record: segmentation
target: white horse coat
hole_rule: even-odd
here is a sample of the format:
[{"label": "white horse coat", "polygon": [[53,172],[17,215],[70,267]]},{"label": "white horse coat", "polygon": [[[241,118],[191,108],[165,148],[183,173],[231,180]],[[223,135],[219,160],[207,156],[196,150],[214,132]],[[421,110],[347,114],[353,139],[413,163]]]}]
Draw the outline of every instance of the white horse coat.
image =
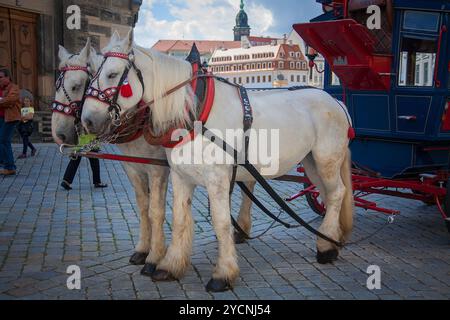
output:
[{"label": "white horse coat", "polygon": [[[352,227],[353,202],[350,171],[350,158],[348,132],[350,123],[344,107],[325,92],[313,89],[291,92],[280,91],[270,92],[256,92],[249,94],[254,116],[253,129],[279,130],[279,157],[273,161],[279,163],[278,170],[266,177],[271,178],[285,174],[302,160],[309,177],[319,188],[327,206],[327,214],[319,231],[331,238],[343,241],[348,238]],[[239,274],[230,220],[229,191],[233,165],[223,164],[180,164],[177,160],[179,149],[165,149],[171,166],[174,200],[173,238],[165,256],[159,263],[153,278],[158,281],[181,277],[189,264],[193,234],[193,222],[191,210],[192,196],[196,184],[206,186],[211,202],[212,220],[219,244],[219,256],[212,278],[206,289],[216,291],[228,289]],[[192,77],[192,70],[187,62],[132,46],[132,33],[129,38],[120,43],[111,43],[107,50],[125,53],[133,51],[135,64],[144,75],[145,91],[140,90],[141,86],[136,77],[136,71],[132,69],[128,76],[134,92],[143,92],[141,96],[128,99],[119,98],[118,102],[124,110],[129,110],[141,99],[155,102],[151,108],[151,121],[156,132],[164,132],[175,124],[190,122],[188,112],[195,113],[190,90],[186,87],[163,99],[165,93],[180,83]],[[236,88],[215,80],[216,94],[212,111],[206,124],[207,128],[222,131],[229,129],[242,129],[243,112]],[[93,99],[87,99],[84,108],[82,122],[91,132],[96,133],[110,121],[106,108]],[[99,82],[103,89],[118,85],[116,74],[122,74],[127,62],[122,59],[110,58],[105,64],[105,72],[100,73]],[[317,242],[319,262],[329,262],[337,258],[338,251],[334,244],[319,238]],[[225,152],[202,136],[197,136],[194,140],[185,144],[183,148],[188,148],[203,139],[202,152],[214,149],[219,153]],[[252,181],[251,176],[242,170],[238,170],[237,181]],[[249,152],[252,159],[252,148],[259,145],[259,141],[251,138]],[[256,167],[264,174],[262,163],[255,163]],[[235,145],[233,141],[227,141],[230,145]]]}]

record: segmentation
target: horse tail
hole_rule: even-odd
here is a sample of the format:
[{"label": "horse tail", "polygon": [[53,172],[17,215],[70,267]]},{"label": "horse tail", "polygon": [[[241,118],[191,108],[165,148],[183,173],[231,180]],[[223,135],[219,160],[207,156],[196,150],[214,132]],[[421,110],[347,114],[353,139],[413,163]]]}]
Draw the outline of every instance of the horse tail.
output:
[{"label": "horse tail", "polygon": [[341,167],[340,171],[342,180],[346,189],[340,212],[339,219],[340,226],[342,231],[342,236],[341,241],[344,242],[348,240],[352,231],[353,227],[353,220],[354,204],[353,189],[351,171],[351,150],[347,149],[344,161]]}]

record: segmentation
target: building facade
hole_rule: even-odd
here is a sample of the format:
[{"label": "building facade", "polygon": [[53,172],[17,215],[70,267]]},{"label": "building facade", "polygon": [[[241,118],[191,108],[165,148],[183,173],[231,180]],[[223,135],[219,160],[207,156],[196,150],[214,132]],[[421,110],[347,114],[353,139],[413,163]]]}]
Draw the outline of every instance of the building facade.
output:
[{"label": "building facade", "polygon": [[268,45],[225,50],[221,49],[215,51],[210,61],[209,66],[211,72],[226,79],[231,82],[242,85],[248,88],[267,88],[303,85],[307,84],[308,69],[307,62],[298,45],[281,44]]},{"label": "building facade", "polygon": [[[78,52],[85,44],[89,35],[97,50],[106,44],[114,29],[116,29],[124,36],[135,22],[142,0],[98,0],[94,2],[87,0],[0,0],[0,65],[8,67],[12,71],[13,79],[21,88],[31,91],[39,103],[36,107],[39,110],[47,110],[54,95],[54,85],[56,73],[58,45],[63,45],[71,52]],[[77,5],[80,9],[81,29],[69,30],[66,23],[72,12],[67,13],[68,6]]]},{"label": "building facade", "polygon": [[[54,84],[57,76],[58,56],[58,45],[62,45],[71,52],[79,52],[86,42],[87,36],[91,37],[92,43],[97,50],[106,45],[113,31],[117,30],[124,37],[136,21],[142,0],[99,0],[95,1],[79,0],[0,0],[0,65],[5,66],[11,70],[13,79],[21,88],[30,91],[34,95],[36,114],[34,119],[37,124],[37,132],[33,134],[33,139],[37,141],[52,141],[51,134],[51,115],[50,106],[54,96]],[[80,29],[70,30],[67,25],[67,20],[74,12],[67,9],[75,4],[80,10]]]}]

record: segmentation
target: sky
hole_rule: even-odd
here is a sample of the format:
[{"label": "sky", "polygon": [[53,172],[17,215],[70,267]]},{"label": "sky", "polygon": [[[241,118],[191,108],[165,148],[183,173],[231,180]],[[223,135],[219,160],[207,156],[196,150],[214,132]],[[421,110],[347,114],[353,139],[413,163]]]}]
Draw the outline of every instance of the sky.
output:
[{"label": "sky", "polygon": [[[135,39],[138,44],[145,47],[151,47],[159,40],[163,39],[228,40],[233,40],[233,30],[236,16],[239,10],[240,0],[144,0],[139,15],[139,20],[135,30]],[[313,0],[245,0],[245,10],[249,17],[249,24],[252,29],[251,36],[263,36],[280,37],[291,32],[293,23],[306,22],[322,13],[320,4]]]}]

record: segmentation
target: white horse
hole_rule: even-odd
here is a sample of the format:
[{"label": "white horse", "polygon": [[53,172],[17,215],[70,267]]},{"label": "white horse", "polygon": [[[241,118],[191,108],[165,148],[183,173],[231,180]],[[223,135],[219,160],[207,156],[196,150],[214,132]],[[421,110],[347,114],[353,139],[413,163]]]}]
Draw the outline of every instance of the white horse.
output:
[{"label": "white horse", "polygon": [[[158,263],[163,257],[165,253],[165,239],[162,226],[165,216],[165,207],[168,179],[168,168],[159,167],[140,164],[125,163],[125,170],[135,190],[137,203],[140,214],[140,232],[139,241],[136,246],[135,252],[130,259],[131,264],[143,265],[142,274],[150,276]],[[72,102],[82,101],[85,87],[89,80],[88,72],[92,75],[96,73],[104,57],[97,54],[90,44],[89,39],[85,47],[78,55],[70,54],[63,46],[59,47],[60,70],[68,69],[63,75],[64,81],[56,91],[55,101],[67,106]],[[52,116],[52,134],[55,142],[60,145],[64,144],[77,145],[78,137],[75,124],[75,117],[61,112],[54,112]],[[163,148],[149,145],[141,137],[133,142],[118,144],[119,149],[125,154],[141,157],[167,159]],[[251,228],[250,212],[251,208],[251,200],[244,196],[238,221],[242,229],[249,235]],[[236,233],[236,241],[244,241],[243,235]],[[113,33],[112,41],[119,41],[118,33]],[[65,89],[70,99],[64,94]],[[254,185],[248,187],[253,189]]]},{"label": "white horse", "polygon": [[[273,161],[278,163],[278,170],[269,174],[266,178],[274,178],[285,174],[302,161],[309,178],[317,185],[327,206],[327,213],[319,231],[337,241],[344,242],[350,236],[353,220],[353,201],[351,180],[348,130],[351,125],[346,109],[324,91],[312,89],[298,91],[254,92],[249,94],[254,116],[253,129],[279,130],[279,157]],[[202,135],[198,135],[183,146],[183,150],[195,150],[195,145],[201,145],[203,164],[184,164],[179,162],[180,151],[176,148],[165,150],[170,164],[174,196],[173,231],[172,241],[165,256],[158,264],[152,278],[156,280],[168,280],[181,277],[189,264],[193,237],[193,220],[191,210],[193,192],[196,185],[206,186],[210,199],[213,225],[218,239],[218,259],[212,277],[207,286],[208,291],[221,291],[229,289],[239,273],[230,220],[230,204],[229,193],[233,167],[229,164],[208,164],[215,155],[223,154],[223,150]],[[184,61],[133,46],[133,32],[122,42],[113,42],[104,50],[118,54],[110,54],[98,76],[99,90],[118,86],[122,75],[129,69],[127,77],[134,95],[128,98],[119,97],[118,102],[122,112],[132,109],[139,101],[154,102],[151,108],[150,120],[155,133],[163,134],[175,125],[192,125],[191,114],[195,114],[195,103],[188,85],[168,95],[165,94],[193,76],[191,65]],[[239,96],[235,87],[215,80],[215,101],[205,127],[222,133],[222,137],[226,137],[225,130],[230,129],[242,129],[243,112]],[[97,134],[113,130],[107,104],[100,102],[96,99],[87,99],[83,107],[82,122],[89,132]],[[323,264],[337,259],[339,247],[319,237],[317,243],[317,260]],[[253,178],[243,169],[237,169],[237,181],[253,182]],[[258,150],[258,140],[251,136],[249,152],[250,159],[258,159],[253,150]],[[142,72],[144,85],[141,85],[136,68]],[[263,163],[254,163],[255,167],[263,173]],[[238,138],[243,142],[244,136],[243,131]],[[235,146],[235,141],[225,140],[229,144]],[[134,60],[134,66],[130,68],[130,60]]]},{"label": "white horse", "polygon": [[[166,251],[163,224],[165,216],[165,206],[168,183],[169,168],[139,164],[125,163],[126,172],[135,190],[137,203],[140,213],[140,232],[139,241],[135,248],[135,252],[130,259],[131,264],[141,265],[145,263],[142,273],[149,276],[156,265],[163,257]],[[69,67],[70,72],[66,71],[64,75],[64,86],[57,89],[54,100],[67,105],[73,101],[81,101],[83,97],[89,78],[87,73],[82,70],[70,70],[71,68],[84,67],[90,66],[90,72],[95,74],[102,60],[102,56],[98,56],[93,49],[90,55],[90,44],[89,39],[85,48],[77,55],[69,54],[65,48],[60,46],[59,55],[61,69]],[[54,112],[52,118],[52,132],[55,143],[77,145],[78,137],[75,127],[75,117],[59,112]],[[166,156],[162,148],[148,145],[142,137],[135,141],[118,145],[119,149],[124,153],[138,156],[165,159]],[[70,102],[65,94],[64,89],[71,100]],[[115,33],[113,39],[119,36]]]}]

